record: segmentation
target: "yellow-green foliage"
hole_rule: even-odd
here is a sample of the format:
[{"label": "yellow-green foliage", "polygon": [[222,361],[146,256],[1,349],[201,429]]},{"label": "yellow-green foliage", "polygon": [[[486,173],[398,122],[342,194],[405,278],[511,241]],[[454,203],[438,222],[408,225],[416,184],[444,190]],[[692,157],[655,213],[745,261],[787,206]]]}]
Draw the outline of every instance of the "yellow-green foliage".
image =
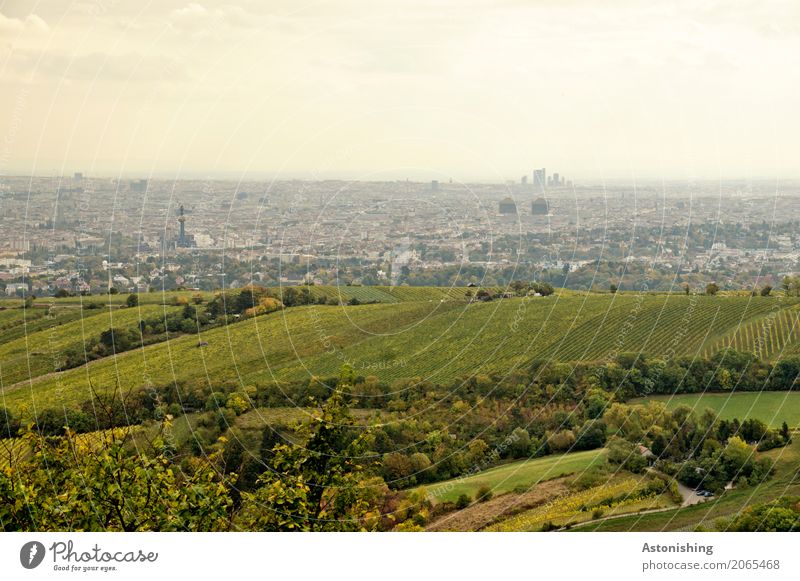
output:
[{"label": "yellow-green foliage", "polygon": [[650,481],[642,478],[620,478],[585,490],[568,494],[558,498],[549,503],[519,514],[492,526],[487,530],[508,532],[519,531],[539,531],[546,524],[551,524],[556,527],[590,518],[595,511],[603,512],[611,510],[618,512],[620,508],[637,503],[644,499],[657,497],[658,493],[651,489]]},{"label": "yellow-green foliage", "polygon": [[262,297],[257,306],[246,309],[244,312],[244,317],[251,317],[268,314],[274,312],[283,308],[283,303],[275,298],[267,297]]}]

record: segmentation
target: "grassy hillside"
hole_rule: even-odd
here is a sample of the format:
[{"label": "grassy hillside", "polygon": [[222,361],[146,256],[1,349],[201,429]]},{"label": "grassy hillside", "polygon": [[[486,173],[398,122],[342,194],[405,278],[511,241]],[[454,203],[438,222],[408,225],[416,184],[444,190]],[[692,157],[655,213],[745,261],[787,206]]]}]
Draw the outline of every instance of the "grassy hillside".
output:
[{"label": "grassy hillside", "polygon": [[[360,375],[374,375],[384,380],[418,376],[445,383],[460,375],[510,370],[538,358],[562,360],[603,360],[626,350],[660,355],[701,353],[708,342],[735,332],[741,324],[796,304],[796,300],[761,297],[694,297],[679,295],[578,295],[507,299],[470,304],[466,299],[448,299],[450,293],[463,290],[394,288],[340,287],[353,292],[384,293],[400,302],[353,306],[319,306],[297,307],[204,332],[199,336],[186,336],[92,363],[85,369],[77,369],[34,381],[32,389],[4,388],[5,403],[14,409],[33,402],[47,406],[86,399],[90,381],[102,391],[118,383],[124,388],[197,381],[207,382],[232,381],[245,385],[336,374],[342,364],[349,361]],[[315,292],[339,292],[333,287],[313,287]],[[198,339],[209,344],[199,349]]]},{"label": "grassy hillside", "polygon": [[743,392],[735,393],[680,394],[673,396],[658,396],[641,400],[635,400],[630,403],[638,403],[648,401],[659,401],[665,403],[668,409],[673,409],[680,405],[689,405],[696,413],[701,413],[707,408],[713,409],[721,419],[730,419],[737,418],[741,420],[748,418],[756,418],[775,428],[780,427],[785,420],[791,428],[800,426],[800,392]]},{"label": "grassy hillside", "polygon": [[98,338],[102,332],[112,327],[116,329],[135,328],[140,319],[162,316],[170,312],[176,311],[179,307],[164,307],[156,305],[145,305],[137,308],[77,310],[73,311],[61,310],[59,315],[37,318],[19,331],[16,327],[11,331],[0,332],[0,380],[2,385],[6,386],[51,372],[63,361],[65,351],[74,348],[81,348],[90,341]]}]

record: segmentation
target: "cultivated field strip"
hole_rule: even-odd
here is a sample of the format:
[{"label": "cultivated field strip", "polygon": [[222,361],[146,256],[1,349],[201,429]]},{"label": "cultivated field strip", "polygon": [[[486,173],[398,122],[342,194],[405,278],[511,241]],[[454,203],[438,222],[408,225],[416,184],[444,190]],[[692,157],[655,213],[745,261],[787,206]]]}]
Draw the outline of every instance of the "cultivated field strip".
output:
[{"label": "cultivated field strip", "polygon": [[764,316],[747,322],[730,334],[717,341],[707,352],[711,353],[729,347],[742,352],[752,353],[761,359],[773,359],[783,354],[793,351],[800,341],[800,309],[795,305],[788,308],[773,311]]}]

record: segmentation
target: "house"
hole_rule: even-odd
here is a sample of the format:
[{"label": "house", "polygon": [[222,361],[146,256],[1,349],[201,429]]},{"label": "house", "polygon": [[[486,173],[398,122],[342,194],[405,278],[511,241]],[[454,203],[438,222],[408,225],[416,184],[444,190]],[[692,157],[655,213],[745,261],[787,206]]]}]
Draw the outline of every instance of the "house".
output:
[{"label": "house", "polygon": [[7,296],[15,296],[19,294],[27,295],[29,288],[27,283],[8,283],[5,290]]},{"label": "house", "polygon": [[653,465],[657,459],[657,456],[647,447],[640,443],[637,446],[639,453],[647,459],[648,465]]}]

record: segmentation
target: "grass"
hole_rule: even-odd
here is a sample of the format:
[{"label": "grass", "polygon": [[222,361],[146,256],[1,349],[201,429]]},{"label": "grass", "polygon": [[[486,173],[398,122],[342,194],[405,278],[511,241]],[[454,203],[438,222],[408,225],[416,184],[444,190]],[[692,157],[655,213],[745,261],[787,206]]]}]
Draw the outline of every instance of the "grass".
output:
[{"label": "grass", "polygon": [[529,487],[541,482],[569,474],[585,471],[592,466],[603,463],[605,459],[605,450],[600,449],[548,456],[530,460],[524,460],[498,466],[470,476],[432,484],[425,487],[431,500],[435,502],[454,501],[463,493],[474,499],[476,493],[482,486],[488,486],[495,495],[506,493],[521,487]]},{"label": "grass", "polygon": [[792,428],[800,427],[800,391],[793,392],[750,392],[726,393],[682,394],[671,396],[656,396],[644,399],[633,400],[629,403],[643,403],[647,401],[657,401],[665,403],[668,409],[673,409],[680,405],[687,405],[700,414],[706,409],[712,409],[722,419],[739,419],[756,418],[775,428],[780,427],[784,421]]}]

